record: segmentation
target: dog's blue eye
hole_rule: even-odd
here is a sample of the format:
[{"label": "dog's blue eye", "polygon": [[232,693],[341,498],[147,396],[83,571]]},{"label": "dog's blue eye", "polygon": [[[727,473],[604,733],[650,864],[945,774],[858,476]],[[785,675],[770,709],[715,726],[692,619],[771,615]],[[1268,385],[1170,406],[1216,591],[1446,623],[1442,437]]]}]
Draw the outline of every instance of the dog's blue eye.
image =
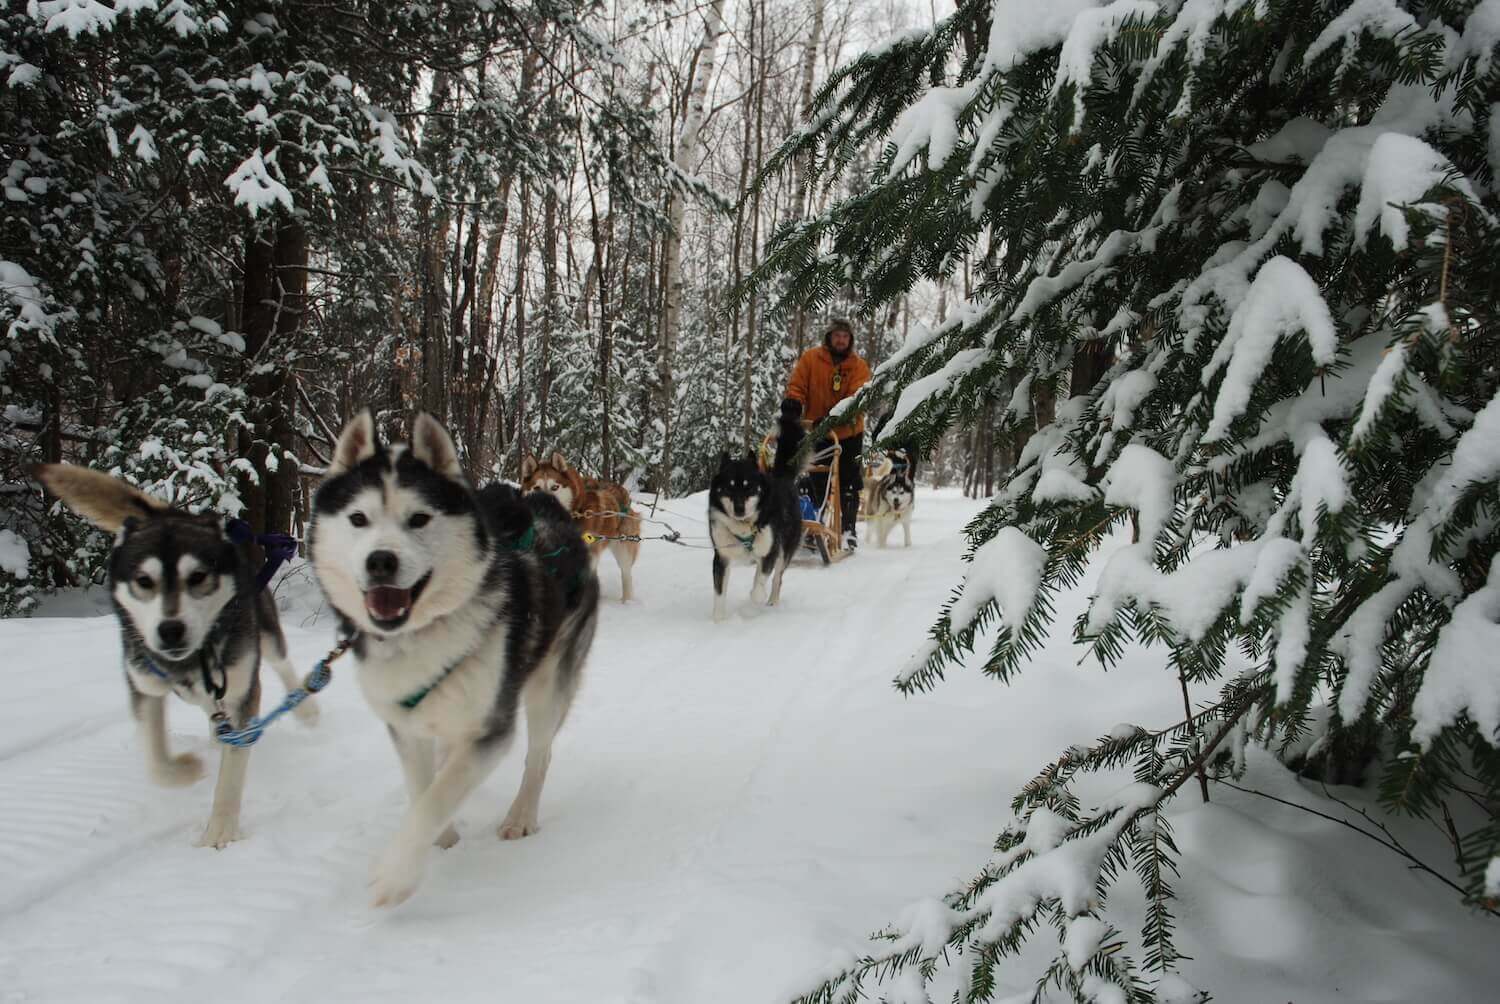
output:
[{"label": "dog's blue eye", "polygon": [[431,519],[431,515],[424,513],[415,513],[408,520],[408,526],[413,529],[418,529],[428,524]]},{"label": "dog's blue eye", "polygon": [[352,525],[356,527],[363,527],[367,526],[369,522],[367,517],[361,512],[354,512],[349,515],[349,520]]}]

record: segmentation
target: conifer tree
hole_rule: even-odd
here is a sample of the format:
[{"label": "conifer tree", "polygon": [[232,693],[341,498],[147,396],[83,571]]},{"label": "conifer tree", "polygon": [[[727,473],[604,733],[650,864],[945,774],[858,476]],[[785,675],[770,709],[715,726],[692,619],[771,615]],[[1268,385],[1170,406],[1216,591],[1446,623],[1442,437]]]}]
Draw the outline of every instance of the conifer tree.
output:
[{"label": "conifer tree", "polygon": [[[592,0],[538,0],[522,5],[460,0],[431,4],[353,2],[334,8],[293,0],[133,0],[110,5],[85,0],[38,0],[0,13],[0,150],[4,151],[0,212],[0,614],[27,610],[39,589],[98,576],[109,541],[46,502],[24,474],[29,462],[70,459],[113,471],[180,505],[244,515],[258,526],[290,530],[302,456],[315,460],[357,398],[390,416],[426,402],[459,431],[466,458],[478,464],[494,380],[493,287],[479,304],[475,288],[496,272],[499,239],[480,268],[478,232],[503,233],[510,178],[555,178],[572,159],[575,120],[557,106],[519,93],[509,68],[545,42],[591,66],[614,58],[581,19],[597,10]],[[612,160],[647,166],[610,174],[615,190],[668,168],[645,127],[650,118],[604,86],[591,107],[597,130],[609,137]],[[465,277],[443,286],[447,270]]]},{"label": "conifer tree", "polygon": [[[1259,743],[1326,779],[1377,778],[1387,807],[1430,820],[1453,836],[1459,882],[1471,904],[1492,910],[1500,894],[1500,680],[1491,654],[1500,638],[1500,416],[1496,274],[1500,5],[1493,0],[1057,0],[969,0],[929,31],[905,36],[842,67],[819,93],[810,122],[777,153],[768,172],[810,158],[816,185],[839,186],[869,143],[884,144],[881,160],[856,193],[782,232],[756,279],[788,281],[787,310],[830,302],[851,282],[873,309],[971,259],[980,272],[975,295],[940,324],[915,329],[856,402],[892,410],[882,437],[929,444],[1003,393],[1001,427],[1021,448],[1014,472],[969,529],[968,573],[896,685],[906,692],[928,689],[991,637],[977,663],[1000,682],[1019,674],[1055,625],[1052,606],[1115,531],[1134,535],[1108,554],[1088,610],[1071,629],[1106,668],[1134,641],[1163,651],[1163,709],[1183,719],[1165,729],[1130,726],[1056,754],[1017,795],[994,859],[970,884],[887,930],[885,943],[804,999],[922,999],[940,971],[960,969],[960,1001],[991,1000],[998,967],[1028,939],[1056,931],[1057,955],[1035,981],[1081,1000],[1193,999],[1173,939],[1174,849],[1165,804],[1244,770],[1244,744]],[[1118,882],[1138,882],[1149,905],[1142,929],[1127,933],[1110,920],[1107,892]],[[1083,805],[1074,780],[1103,770],[1133,770],[1136,783],[1096,806]],[[1182,717],[1188,684],[1217,686],[1218,698]],[[1481,807],[1454,825],[1444,808],[1461,794]]]}]

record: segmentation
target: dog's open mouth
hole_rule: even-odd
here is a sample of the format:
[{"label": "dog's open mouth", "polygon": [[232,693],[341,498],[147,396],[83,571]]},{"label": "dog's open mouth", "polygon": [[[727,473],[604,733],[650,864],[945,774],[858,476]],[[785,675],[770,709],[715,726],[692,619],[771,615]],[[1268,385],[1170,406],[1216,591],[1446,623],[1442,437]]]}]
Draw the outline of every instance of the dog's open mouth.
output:
[{"label": "dog's open mouth", "polygon": [[430,571],[408,589],[391,586],[378,586],[367,589],[364,595],[366,610],[375,626],[383,630],[392,630],[402,625],[408,618],[412,609],[431,577]]}]

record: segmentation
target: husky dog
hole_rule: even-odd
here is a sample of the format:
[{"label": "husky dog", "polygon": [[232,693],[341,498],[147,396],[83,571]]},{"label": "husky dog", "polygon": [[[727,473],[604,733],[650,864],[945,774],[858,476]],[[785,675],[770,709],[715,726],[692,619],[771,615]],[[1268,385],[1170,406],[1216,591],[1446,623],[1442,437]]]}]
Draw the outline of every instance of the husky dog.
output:
[{"label": "husky dog", "polygon": [[719,622],[727,618],[726,595],[730,563],[743,562],[756,566],[751,598],[757,605],[767,601],[765,579],[771,577],[770,605],[778,604],[784,572],[800,545],[803,535],[802,517],[795,484],[799,473],[795,458],[804,434],[799,422],[783,414],[774,459],[769,473],[761,470],[753,454],[736,460],[723,453],[709,489],[708,520],[713,547],[714,619]]},{"label": "husky dog", "polygon": [[876,449],[866,453],[863,475],[865,484],[861,498],[861,517],[868,521],[876,510],[880,482],[894,470],[894,463],[887,451]]},{"label": "husky dog", "polygon": [[[371,414],[365,410],[344,427],[327,474],[316,491],[310,536],[312,563],[321,587],[353,636],[360,687],[373,712],[389,726],[411,801],[397,834],[375,865],[371,884],[375,906],[400,904],[416,890],[431,846],[450,847],[459,839],[452,823],[456,810],[494,768],[514,737],[518,707],[526,708],[528,748],[520,790],[498,830],[503,840],[537,832],[538,807],[553,740],[569,709],[595,631],[599,588],[586,547],[572,519],[555,499],[539,492],[523,497],[510,486],[494,485],[476,494],[463,478],[455,444],[435,418],[421,413],[414,423],[411,443],[387,447],[377,442]],[[441,741],[446,757],[437,765],[435,741]]]},{"label": "husky dog", "polygon": [[[107,474],[72,465],[48,464],[34,467],[34,476],[73,510],[117,538],[109,560],[109,591],[121,630],[127,687],[133,714],[141,727],[151,778],[163,786],[187,786],[203,776],[203,762],[193,753],[169,753],[164,699],[172,693],[212,715],[221,703],[234,728],[244,728],[260,709],[259,665],[264,656],[288,690],[301,686],[286,657],[286,646],[270,594],[256,591],[248,555],[228,539],[222,519],[176,509]],[[222,750],[211,815],[197,844],[221,849],[238,838],[240,809],[249,749],[224,746]],[[316,704],[305,700],[295,711],[306,725],[317,721]]]},{"label": "husky dog", "polygon": [[596,564],[604,549],[608,548],[620,570],[623,603],[633,598],[633,566],[638,556],[639,542],[635,540],[609,539],[622,536],[639,537],[641,526],[639,516],[633,511],[630,495],[622,485],[598,479],[585,478],[571,466],[560,452],[554,452],[548,460],[541,462],[529,454],[523,458],[521,471],[523,492],[542,491],[553,495],[578,523],[581,530],[592,538],[590,552]]},{"label": "husky dog", "polygon": [[870,510],[869,521],[875,525],[878,547],[885,548],[889,536],[895,525],[900,524],[904,535],[904,546],[909,547],[911,543],[910,522],[914,506],[914,484],[911,472],[911,466],[904,451],[897,451],[891,456],[892,464],[890,472],[883,477],[875,487],[874,507]]}]

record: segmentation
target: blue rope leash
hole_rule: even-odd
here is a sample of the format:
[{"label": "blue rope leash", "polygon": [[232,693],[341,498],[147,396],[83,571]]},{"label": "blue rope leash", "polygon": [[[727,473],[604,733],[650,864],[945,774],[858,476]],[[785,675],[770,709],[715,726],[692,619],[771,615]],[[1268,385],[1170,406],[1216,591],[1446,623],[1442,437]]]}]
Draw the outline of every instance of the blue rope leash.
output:
[{"label": "blue rope leash", "polygon": [[318,661],[305,679],[302,687],[289,692],[280,705],[264,716],[254,718],[242,729],[234,729],[222,708],[212,715],[215,737],[220,743],[239,748],[246,748],[258,742],[267,727],[279,717],[294,709],[310,697],[322,690],[331,682],[332,674],[330,664],[344,654],[353,642],[352,637],[343,640],[322,659]]}]

